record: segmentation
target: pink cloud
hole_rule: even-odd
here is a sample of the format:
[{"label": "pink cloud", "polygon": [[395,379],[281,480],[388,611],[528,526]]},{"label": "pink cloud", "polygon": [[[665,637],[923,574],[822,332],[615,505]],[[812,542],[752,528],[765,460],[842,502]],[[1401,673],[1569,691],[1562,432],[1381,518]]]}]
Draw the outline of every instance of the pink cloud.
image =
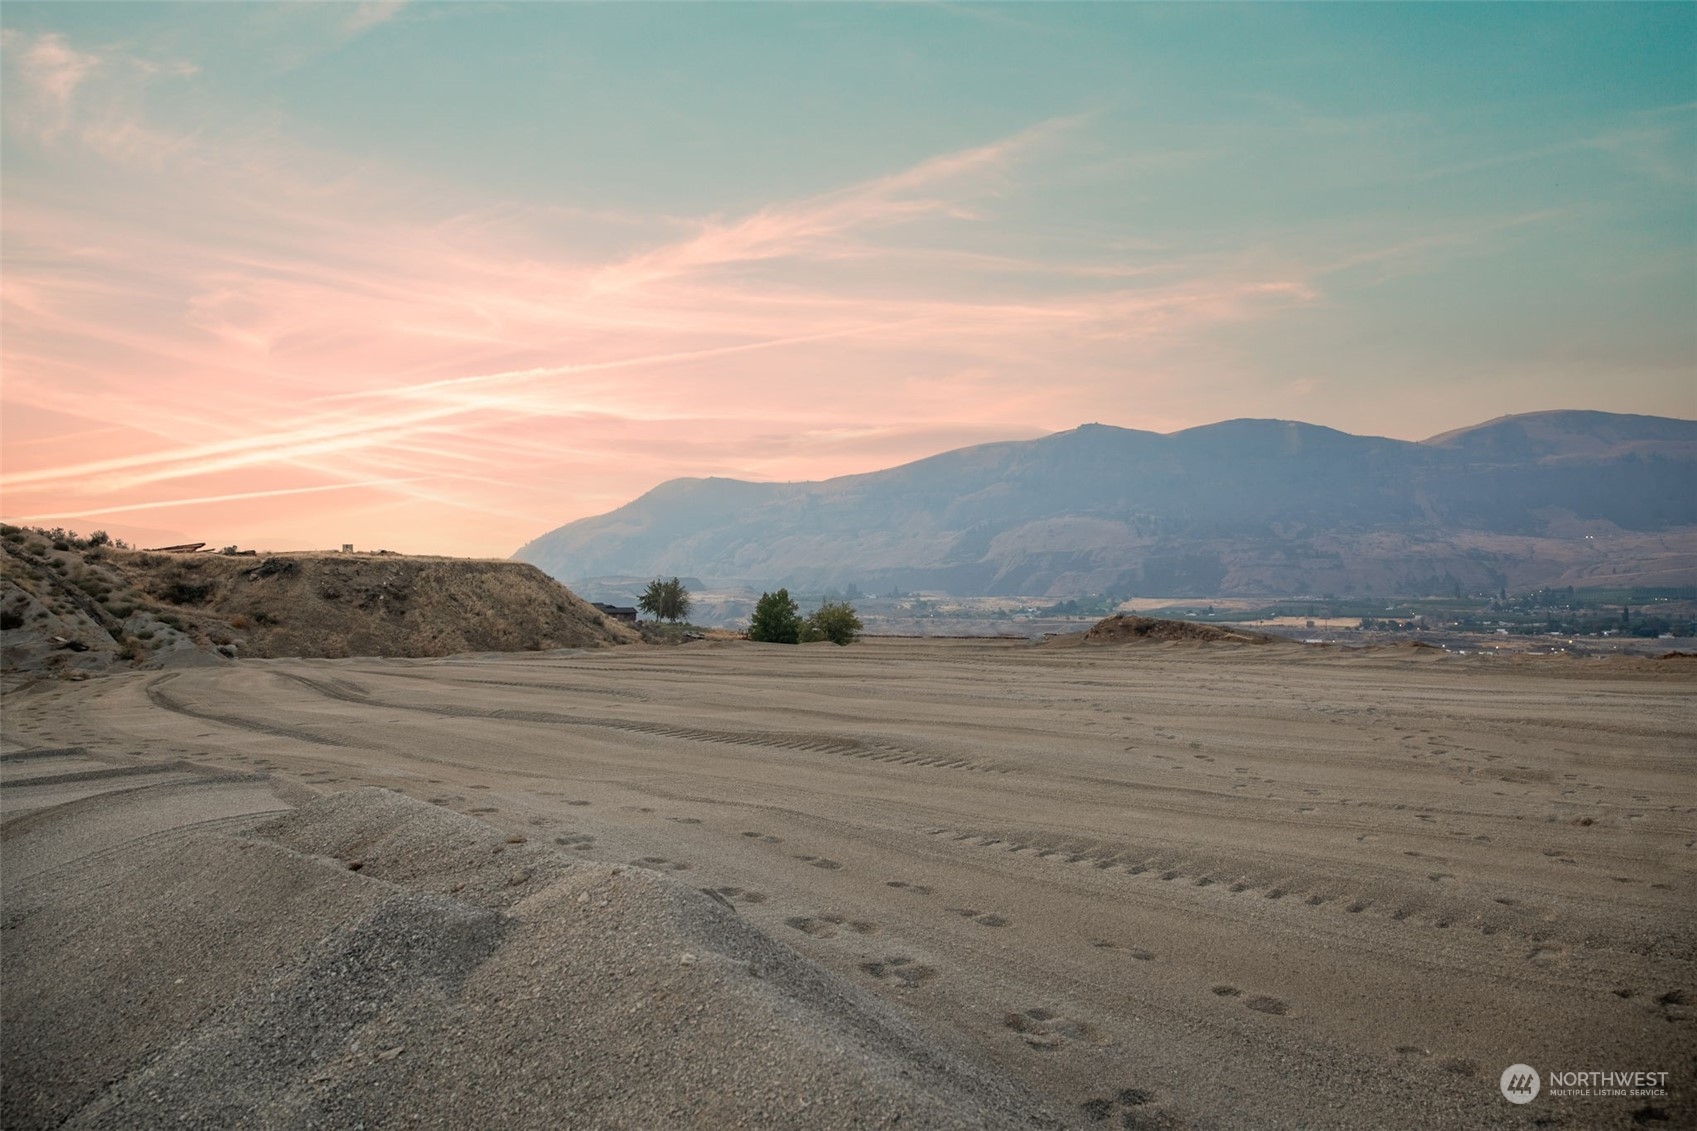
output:
[{"label": "pink cloud", "polygon": [[[1021,168],[1062,145],[1079,120],[1061,119],[818,196],[684,227],[673,218],[447,202],[440,187],[268,138],[214,139],[166,132],[111,104],[80,110],[90,67],[55,71],[68,103],[59,160],[111,175],[8,181],[3,235],[4,404],[35,423],[9,431],[1,486],[6,516],[129,516],[221,543],[332,545],[349,540],[424,551],[504,553],[555,524],[607,509],[676,474],[801,478],[873,469],[963,443],[1036,434],[1102,416],[1102,403],[1122,403],[1146,415],[1170,410],[1146,394],[1173,387],[1167,352],[1206,326],[1256,320],[1317,297],[1301,267],[1228,256],[1182,259],[1141,249],[1105,249],[1075,260],[1037,260],[998,249],[988,217]],[[608,227],[646,245],[636,253],[610,250]],[[940,231],[965,232],[945,248],[926,241]]]}]

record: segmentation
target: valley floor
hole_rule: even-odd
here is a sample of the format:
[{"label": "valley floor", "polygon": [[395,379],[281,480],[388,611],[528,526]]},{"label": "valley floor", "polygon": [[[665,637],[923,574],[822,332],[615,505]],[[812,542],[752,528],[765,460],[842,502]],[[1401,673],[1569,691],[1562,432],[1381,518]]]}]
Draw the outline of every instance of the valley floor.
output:
[{"label": "valley floor", "polygon": [[[1624,1126],[1697,1124],[1697,934],[1696,661],[1505,659],[1272,647],[1030,645],[1022,641],[881,640],[800,648],[711,641],[676,647],[418,660],[260,661],[43,685],[8,696],[5,735],[12,748],[77,746],[118,767],[173,762],[263,774],[322,793],[382,785],[585,859],[657,870],[726,898],[745,919],[888,1003],[936,1040],[1014,1077],[1078,1124],[1135,1127]],[[1551,1072],[1668,1072],[1666,1096],[1555,1096]],[[1517,1062],[1544,1073],[1544,1095],[1521,1107],[1499,1094],[1499,1075]],[[27,788],[3,793],[8,813],[31,805]]]}]

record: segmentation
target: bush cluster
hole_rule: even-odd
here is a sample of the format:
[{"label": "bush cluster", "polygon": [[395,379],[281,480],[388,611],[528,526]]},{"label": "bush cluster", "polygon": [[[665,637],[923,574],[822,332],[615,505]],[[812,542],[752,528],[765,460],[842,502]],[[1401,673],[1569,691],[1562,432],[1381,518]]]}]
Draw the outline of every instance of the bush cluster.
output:
[{"label": "bush cluster", "polygon": [[851,644],[863,626],[853,607],[846,602],[825,601],[820,608],[804,619],[799,614],[799,607],[784,587],[773,593],[763,593],[756,605],[747,636],[752,641],[786,644],[828,641],[841,645]]}]

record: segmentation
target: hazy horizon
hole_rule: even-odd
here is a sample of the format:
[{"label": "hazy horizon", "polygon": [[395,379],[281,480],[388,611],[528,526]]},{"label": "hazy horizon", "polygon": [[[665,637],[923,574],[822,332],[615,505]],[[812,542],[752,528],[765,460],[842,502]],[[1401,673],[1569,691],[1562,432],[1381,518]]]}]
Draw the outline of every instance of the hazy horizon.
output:
[{"label": "hazy horizon", "polygon": [[1412,441],[1510,414],[1566,408],[1697,418],[1697,10],[1690,6],[1206,5],[229,5],[12,3],[2,11],[4,63],[0,508],[7,520],[280,548],[340,545],[499,557],[562,523],[607,511],[678,475],[802,481],[883,468],[975,443],[1034,438],[1092,421],[1165,433],[1243,416],[1287,419]]}]

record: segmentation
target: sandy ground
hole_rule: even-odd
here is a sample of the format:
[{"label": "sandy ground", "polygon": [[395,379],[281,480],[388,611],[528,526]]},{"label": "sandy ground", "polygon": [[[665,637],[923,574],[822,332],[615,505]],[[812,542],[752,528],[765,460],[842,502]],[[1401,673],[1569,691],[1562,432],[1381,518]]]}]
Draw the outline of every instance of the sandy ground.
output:
[{"label": "sandy ground", "polygon": [[[4,734],[12,750],[78,746],[115,769],[222,775],[209,821],[287,805],[259,798],[254,773],[275,798],[383,786],[583,860],[650,870],[722,895],[746,921],[875,997],[929,1041],[1025,1088],[1068,1123],[1122,1127],[1697,1126],[1697,790],[1693,661],[1523,659],[1186,644],[1085,647],[1000,642],[871,640],[846,649],[733,643],[437,660],[267,661],[49,685],[8,697]],[[122,828],[97,845],[48,846],[35,865],[17,849],[48,826],[27,807],[7,813],[6,880],[40,894],[55,862],[122,844]],[[1668,1072],[1665,1096],[1556,1096],[1547,1077],[1554,1071]],[[6,763],[9,780],[74,798],[76,767],[62,755]],[[1545,1073],[1545,1094],[1521,1107],[1498,1094],[1499,1074],[1517,1062]]]}]

